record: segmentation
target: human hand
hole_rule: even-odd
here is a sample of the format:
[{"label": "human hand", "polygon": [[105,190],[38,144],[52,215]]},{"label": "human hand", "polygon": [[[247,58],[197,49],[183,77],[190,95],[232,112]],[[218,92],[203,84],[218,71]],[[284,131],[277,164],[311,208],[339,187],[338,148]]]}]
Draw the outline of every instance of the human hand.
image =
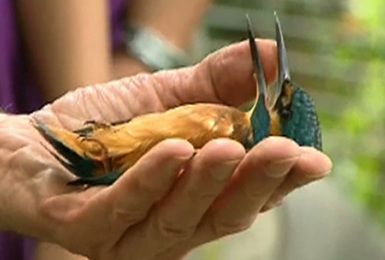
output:
[{"label": "human hand", "polygon": [[[5,228],[60,244],[74,252],[82,254],[94,259],[177,259],[197,246],[225,235],[241,231],[249,227],[259,213],[277,203],[288,193],[298,187],[324,176],[331,168],[330,160],[323,154],[311,148],[304,148],[285,138],[275,137],[264,140],[247,153],[239,143],[225,139],[214,140],[206,145],[192,159],[193,149],[188,142],[181,140],[166,140],[155,147],[142,158],[110,187],[95,187],[84,189],[64,185],[74,177],[58,164],[46,148],[47,144],[29,122],[31,116],[5,116],[0,121],[0,161],[0,172],[5,173],[0,182],[0,188],[6,196],[0,198],[0,225]],[[187,103],[214,102],[237,106],[256,95],[248,46],[245,42],[222,49],[194,67],[162,72],[152,75],[142,75],[92,87],[80,89],[68,94],[32,115],[45,123],[72,129],[78,128],[89,119],[110,122],[125,120],[140,114],[163,110]],[[258,41],[269,83],[275,78],[275,44],[270,41]]]}]

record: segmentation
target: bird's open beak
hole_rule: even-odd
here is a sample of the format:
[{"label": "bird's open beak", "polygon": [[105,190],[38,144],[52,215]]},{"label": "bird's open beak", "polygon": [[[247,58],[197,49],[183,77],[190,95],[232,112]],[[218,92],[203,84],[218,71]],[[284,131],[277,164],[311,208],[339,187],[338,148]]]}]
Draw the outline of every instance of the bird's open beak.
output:
[{"label": "bird's open beak", "polygon": [[250,49],[253,67],[254,77],[256,78],[257,84],[256,83],[257,95],[256,101],[252,109],[248,113],[250,119],[253,136],[253,142],[256,143],[265,138],[269,135],[270,131],[270,122],[271,122],[269,109],[268,106],[268,100],[266,82],[264,74],[264,70],[262,64],[259,52],[257,46],[255,42],[255,38],[252,29],[250,18],[246,15],[247,23],[247,29]]},{"label": "bird's open beak", "polygon": [[[277,87],[275,95],[275,99],[273,103],[275,108],[277,108],[278,104],[286,103],[291,102],[292,89],[292,85],[289,68],[286,49],[283,36],[280,22],[276,12],[274,12],[275,20],[276,39],[277,45],[277,56],[278,74]],[[284,104],[287,105],[289,104]]]},{"label": "bird's open beak", "polygon": [[250,18],[247,14],[246,16],[247,24],[247,29],[249,44],[251,55],[252,60],[254,77],[256,78],[257,84],[257,102],[261,102],[265,103],[263,104],[267,109],[267,89],[266,82],[264,74],[264,70],[262,64],[259,52],[255,42],[255,38]]}]

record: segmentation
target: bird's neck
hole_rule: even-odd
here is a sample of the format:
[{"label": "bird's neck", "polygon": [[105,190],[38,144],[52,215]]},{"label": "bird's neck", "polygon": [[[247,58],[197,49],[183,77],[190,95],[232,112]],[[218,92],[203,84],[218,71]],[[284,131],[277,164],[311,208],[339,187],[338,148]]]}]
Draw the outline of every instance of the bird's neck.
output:
[{"label": "bird's neck", "polygon": [[260,95],[252,108],[248,113],[249,113],[250,119],[253,135],[254,144],[258,143],[260,141],[265,138],[270,134],[270,130],[271,124],[270,114],[267,108],[267,104],[265,103],[265,99],[264,95]]},{"label": "bird's neck", "polygon": [[280,119],[280,117],[277,111],[271,111],[270,114],[270,135],[277,136],[281,136],[282,134],[282,129]]}]

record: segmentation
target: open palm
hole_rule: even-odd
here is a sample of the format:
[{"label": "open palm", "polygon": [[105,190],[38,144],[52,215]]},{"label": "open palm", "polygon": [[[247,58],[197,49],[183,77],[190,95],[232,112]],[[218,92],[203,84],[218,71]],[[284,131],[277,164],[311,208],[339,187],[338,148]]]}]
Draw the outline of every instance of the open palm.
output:
[{"label": "open palm", "polygon": [[[237,106],[256,96],[248,45],[244,42],[227,47],[211,55],[194,67],[162,72],[153,75],[145,74],[121,80],[80,89],[66,95],[33,114],[26,116],[0,116],[0,141],[3,145],[0,149],[0,164],[5,177],[0,183],[0,188],[13,196],[5,198],[0,207],[5,228],[60,244],[72,251],[97,259],[173,259],[179,258],[198,245],[245,229],[251,225],[258,213],[274,206],[288,193],[298,187],[324,176],[331,168],[330,160],[323,154],[311,148],[304,148],[287,139],[275,137],[266,139],[247,153],[240,144],[232,140],[220,139],[209,142],[193,157],[194,149],[187,141],[174,139],[161,142],[145,155],[116,182],[112,186],[85,188],[64,185],[75,177],[60,165],[49,151],[50,147],[30,123],[31,117],[37,118],[47,124],[57,125],[71,130],[80,128],[85,121],[117,122],[129,119],[137,115],[166,109],[187,103],[212,102]],[[275,77],[275,44],[270,41],[258,41],[268,81],[272,82]]]}]

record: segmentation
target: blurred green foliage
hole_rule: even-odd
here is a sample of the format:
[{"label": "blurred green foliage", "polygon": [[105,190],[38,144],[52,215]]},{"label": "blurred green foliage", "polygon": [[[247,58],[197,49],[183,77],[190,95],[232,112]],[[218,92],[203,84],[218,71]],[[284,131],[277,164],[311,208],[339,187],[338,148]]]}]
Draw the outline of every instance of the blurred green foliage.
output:
[{"label": "blurred green foliage", "polygon": [[346,15],[350,21],[350,26],[354,27],[349,38],[350,42],[343,46],[336,49],[336,54],[343,57],[352,58],[359,58],[365,60],[365,70],[361,71],[362,78],[350,99],[349,104],[345,109],[336,127],[345,134],[347,142],[340,143],[343,149],[339,149],[339,155],[333,150],[336,168],[335,172],[340,175],[340,181],[352,197],[370,210],[380,220],[385,219],[385,117],[385,14],[385,1],[379,0],[370,1],[352,1]]}]

